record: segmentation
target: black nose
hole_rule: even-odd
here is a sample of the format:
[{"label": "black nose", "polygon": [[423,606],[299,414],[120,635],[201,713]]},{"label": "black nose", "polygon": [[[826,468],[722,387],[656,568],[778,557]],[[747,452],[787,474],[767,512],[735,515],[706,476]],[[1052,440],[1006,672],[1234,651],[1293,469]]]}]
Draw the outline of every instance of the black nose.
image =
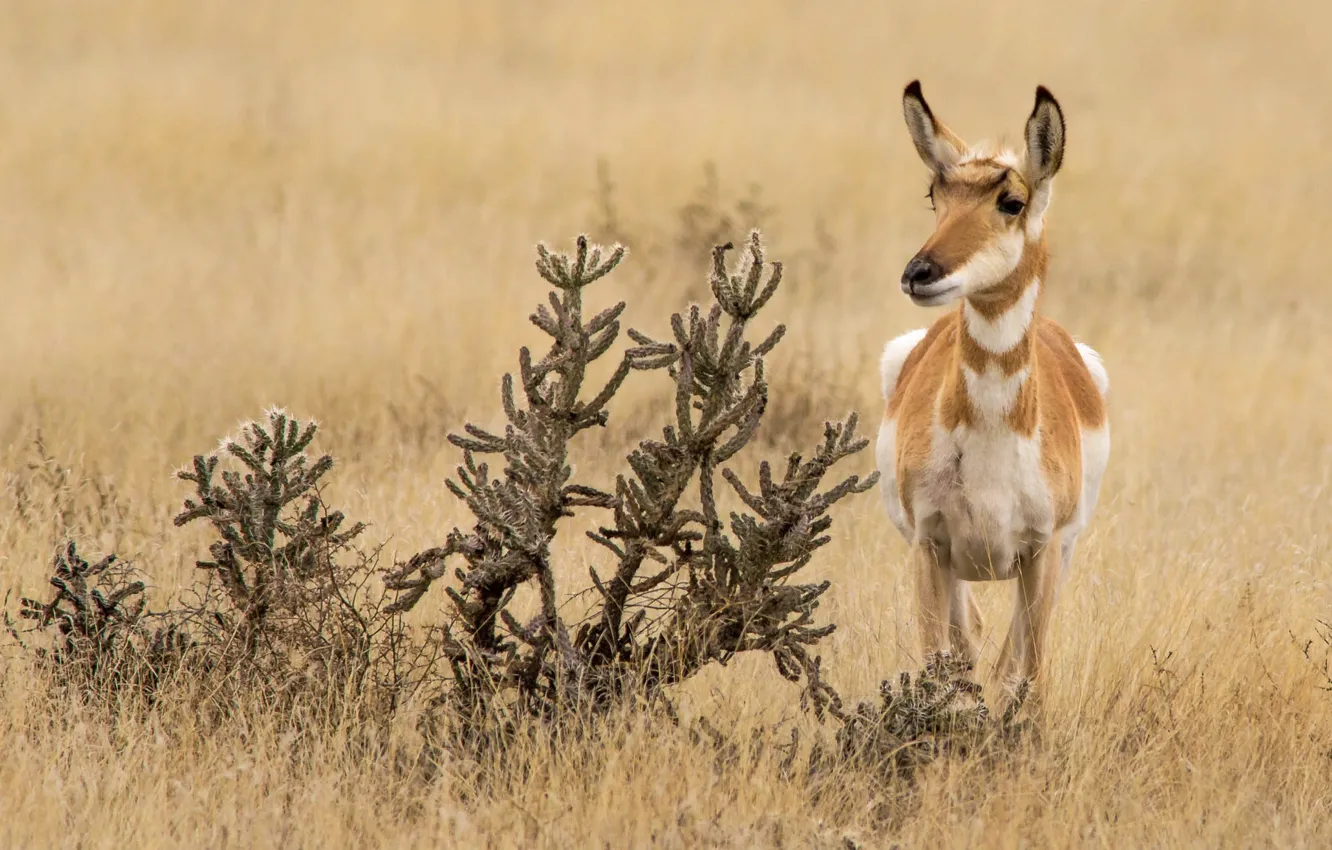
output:
[{"label": "black nose", "polygon": [[942,278],[942,271],[938,264],[928,258],[917,256],[910,261],[906,267],[901,279],[903,290],[911,291],[919,287],[926,286]]}]

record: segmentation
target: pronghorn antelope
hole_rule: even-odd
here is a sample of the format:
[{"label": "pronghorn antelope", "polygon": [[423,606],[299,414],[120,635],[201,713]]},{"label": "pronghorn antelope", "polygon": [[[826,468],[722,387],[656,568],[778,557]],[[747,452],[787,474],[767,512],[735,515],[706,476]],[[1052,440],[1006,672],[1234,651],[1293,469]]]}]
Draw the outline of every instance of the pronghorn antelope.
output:
[{"label": "pronghorn antelope", "polygon": [[925,657],[950,649],[974,663],[982,624],[967,582],[1016,579],[1015,612],[998,668],[1009,684],[1038,676],[1056,583],[1072,561],[1076,539],[1092,514],[1110,450],[1105,402],[1109,379],[1099,356],[1037,310],[1049,260],[1043,222],[1064,151],[1065,127],[1061,108],[1045,87],[1038,87],[1021,154],[969,146],[935,118],[914,81],[904,91],[904,114],[914,145],[930,171],[936,230],[903,271],[901,288],[917,306],[958,305],[930,327],[901,335],[886,345],[880,366],[887,407],[876,447],[888,515],[911,545]]}]

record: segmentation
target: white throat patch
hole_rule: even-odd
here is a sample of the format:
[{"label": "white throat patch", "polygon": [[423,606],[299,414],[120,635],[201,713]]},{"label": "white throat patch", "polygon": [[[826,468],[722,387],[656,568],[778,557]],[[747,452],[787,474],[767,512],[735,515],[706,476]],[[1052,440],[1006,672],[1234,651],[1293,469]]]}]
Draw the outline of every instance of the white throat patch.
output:
[{"label": "white throat patch", "polygon": [[1010,351],[1021,341],[1031,324],[1040,287],[1040,279],[1035,279],[1028,284],[1016,304],[992,320],[988,319],[975,309],[969,301],[964,303],[964,317],[968,334],[987,352],[998,355]]},{"label": "white throat patch", "polygon": [[962,369],[968,397],[976,409],[984,418],[992,420],[1000,419],[1010,413],[1030,373],[1030,368],[1025,366],[1012,375],[1004,375],[998,365],[990,363],[984,372],[977,372],[964,365]]}]

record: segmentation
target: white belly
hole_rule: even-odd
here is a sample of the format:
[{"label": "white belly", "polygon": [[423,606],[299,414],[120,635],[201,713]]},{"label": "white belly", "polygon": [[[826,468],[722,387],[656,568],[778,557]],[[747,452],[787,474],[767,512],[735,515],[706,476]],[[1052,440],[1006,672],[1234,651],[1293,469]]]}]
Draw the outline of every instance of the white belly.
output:
[{"label": "white belly", "polygon": [[949,433],[936,426],[928,468],[913,496],[914,513],[918,519],[918,537],[932,540],[951,556],[951,565],[961,579],[972,580],[1008,579],[1018,557],[1027,557],[1051,538],[1053,530],[1053,501],[1041,467],[1039,436],[1022,437],[1005,428],[959,428]]},{"label": "white belly", "polygon": [[1021,437],[1006,429],[958,429],[950,433],[936,426],[929,464],[910,495],[914,520],[908,518],[902,502],[896,467],[896,422],[886,419],[881,426],[875,454],[881,477],[882,493],[889,518],[910,543],[931,540],[949,555],[959,578],[976,581],[1009,578],[1016,558],[1027,555],[1050,538],[1053,527],[1053,503],[1040,464],[1039,437]]},{"label": "white belly", "polygon": [[886,510],[895,527],[911,543],[931,539],[947,553],[960,578],[975,581],[1010,578],[1017,558],[1030,554],[1058,531],[1063,546],[1070,551],[1078,535],[1091,520],[1110,453],[1109,426],[1081,431],[1082,488],[1075,516],[1065,527],[1053,529],[1053,503],[1040,465],[1039,437],[1023,438],[1009,432],[989,433],[962,429],[952,434],[936,428],[935,445],[928,471],[910,496],[917,523],[908,518],[902,502],[896,467],[896,423],[888,419],[882,423],[875,452]]}]

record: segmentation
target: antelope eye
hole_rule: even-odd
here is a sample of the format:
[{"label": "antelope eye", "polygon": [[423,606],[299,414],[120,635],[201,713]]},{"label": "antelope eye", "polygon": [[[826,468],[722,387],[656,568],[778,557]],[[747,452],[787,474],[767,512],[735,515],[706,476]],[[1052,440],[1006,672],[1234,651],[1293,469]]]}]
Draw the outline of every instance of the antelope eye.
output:
[{"label": "antelope eye", "polygon": [[998,200],[998,209],[1006,215],[1013,216],[1020,214],[1025,207],[1025,203],[1020,199],[1004,196]]}]

